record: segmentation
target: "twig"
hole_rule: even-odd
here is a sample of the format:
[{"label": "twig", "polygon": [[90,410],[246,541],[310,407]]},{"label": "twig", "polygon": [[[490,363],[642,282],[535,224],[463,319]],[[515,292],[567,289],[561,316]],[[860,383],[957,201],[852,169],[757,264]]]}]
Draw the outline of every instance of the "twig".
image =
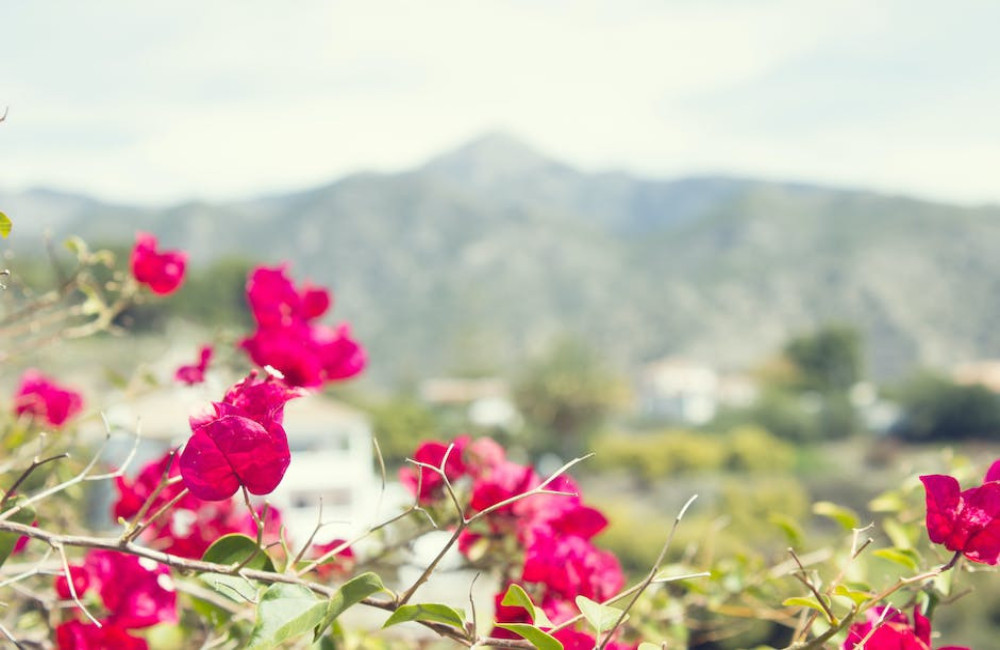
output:
[{"label": "twig", "polygon": [[604,650],[627,616],[630,609],[634,606],[638,599],[654,580],[664,560],[681,521],[687,510],[698,497],[694,494],[683,506],[676,517],[666,540],[655,562],[644,580],[638,585],[631,599],[624,608],[616,621],[598,645],[597,650]]},{"label": "twig", "polygon": [[24,470],[11,487],[0,500],[0,511],[5,506],[11,497],[15,495],[17,488],[39,467],[47,463],[69,457],[68,451],[63,453],[43,459],[39,460],[37,455],[33,460],[30,466]]}]

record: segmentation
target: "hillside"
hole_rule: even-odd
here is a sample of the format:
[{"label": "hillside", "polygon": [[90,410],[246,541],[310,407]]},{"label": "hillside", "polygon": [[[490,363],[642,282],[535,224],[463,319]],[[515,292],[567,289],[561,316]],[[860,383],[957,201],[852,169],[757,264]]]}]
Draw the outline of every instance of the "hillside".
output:
[{"label": "hillside", "polygon": [[162,210],[134,209],[50,191],[0,195],[4,210],[16,220],[15,246],[29,251],[44,227],[61,236],[73,233],[98,242],[142,228],[156,232],[167,245],[188,249],[197,264],[236,250],[268,262],[291,259],[294,273],[335,287],[337,317],[350,319],[373,352],[373,373],[383,378],[414,377],[471,364],[507,370],[566,330],[591,339],[609,359],[623,367],[669,353],[691,354],[728,366],[748,364],[773,351],[787,336],[828,320],[854,322],[866,333],[871,367],[878,376],[894,375],[918,364],[944,365],[975,357],[1000,356],[1000,256],[1000,208],[971,209],[863,192],[727,178],[645,179],[618,172],[590,174],[550,159],[508,136],[493,133],[404,174],[355,174],[314,190],[223,204],[189,203]]}]

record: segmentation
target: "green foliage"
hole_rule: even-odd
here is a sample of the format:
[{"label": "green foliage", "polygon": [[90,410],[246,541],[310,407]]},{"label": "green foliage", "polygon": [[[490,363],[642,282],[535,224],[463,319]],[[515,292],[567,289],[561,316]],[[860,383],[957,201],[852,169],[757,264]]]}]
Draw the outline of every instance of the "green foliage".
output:
[{"label": "green foliage", "polygon": [[445,624],[461,630],[465,630],[465,614],[462,610],[438,603],[405,604],[397,608],[385,622],[383,628],[389,627],[403,622],[424,621]]},{"label": "green foliage", "polygon": [[12,222],[10,218],[4,213],[0,211],[0,237],[6,239],[10,235],[12,228]]},{"label": "green foliage", "polygon": [[433,411],[410,395],[397,395],[387,400],[366,406],[371,418],[373,432],[386,462],[395,464],[401,463],[411,454],[421,440],[433,439],[441,435],[438,420]]},{"label": "green foliage", "polygon": [[904,413],[894,432],[904,439],[916,441],[948,441],[977,438],[1000,439],[1000,397],[981,385],[962,385],[940,375],[925,372],[914,375],[892,392]]},{"label": "green foliage", "polygon": [[599,358],[592,348],[574,339],[566,338],[557,341],[543,356],[531,361],[515,387],[515,400],[530,429],[534,429],[536,433],[533,439],[537,451],[554,451],[566,457],[579,455],[585,447],[588,436],[598,430],[608,414],[624,402],[624,389]]},{"label": "green foliage", "polygon": [[249,650],[265,650],[277,647],[284,642],[313,629],[323,620],[327,609],[327,603],[321,600],[308,588],[298,585],[277,583],[272,585],[264,592],[258,605],[256,622],[248,646]]},{"label": "green foliage", "polygon": [[[218,538],[205,552],[201,560],[224,565],[237,566],[242,565],[246,568],[271,571],[275,569],[273,562],[265,551],[258,546],[256,541],[246,535],[238,534],[231,534]],[[224,596],[238,602],[252,600],[258,584],[241,576],[216,573],[206,573],[199,577],[213,589]]]},{"label": "green foliage", "polygon": [[[0,533],[0,566],[4,563],[11,554],[20,537],[19,535],[11,533]],[[10,521],[26,525],[30,525],[34,520],[36,515],[34,509],[30,506],[25,506],[9,517]],[[25,497],[18,497],[9,500],[3,509],[4,512],[19,506],[25,501]]]},{"label": "green foliage", "polygon": [[330,599],[322,621],[315,631],[314,639],[318,639],[335,621],[344,611],[372,595],[385,590],[382,580],[376,573],[366,572],[351,579],[344,583]]},{"label": "green foliage", "polygon": [[594,441],[595,465],[606,471],[623,471],[647,482],[692,473],[731,471],[740,472],[787,472],[795,463],[794,449],[761,427],[740,426],[725,434],[718,434],[679,429],[673,429],[650,434],[625,435],[621,434],[603,436]]},{"label": "green foliage", "polygon": [[852,327],[843,325],[826,325],[811,333],[793,338],[784,346],[784,354],[797,370],[796,380],[800,389],[816,391],[823,393],[847,391],[863,377],[863,356],[861,346],[861,337],[857,330]]}]

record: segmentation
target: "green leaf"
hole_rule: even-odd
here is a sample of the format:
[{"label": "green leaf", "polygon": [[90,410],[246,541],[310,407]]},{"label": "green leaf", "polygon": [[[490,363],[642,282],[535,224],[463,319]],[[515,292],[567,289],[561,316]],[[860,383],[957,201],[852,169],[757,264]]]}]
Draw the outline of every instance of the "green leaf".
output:
[{"label": "green leaf", "polygon": [[528,595],[521,586],[515,584],[511,584],[504,596],[501,602],[502,605],[511,606],[518,606],[528,611],[530,619],[536,626],[549,628],[554,627],[553,623],[549,620],[543,610],[536,608]]},{"label": "green leaf", "polygon": [[834,591],[834,595],[846,597],[851,600],[856,604],[860,604],[868,601],[873,595],[866,590],[860,590],[852,589],[842,584],[837,586]]},{"label": "green leaf", "polygon": [[662,646],[654,643],[644,641],[639,644],[637,650],[662,650]]},{"label": "green leaf", "polygon": [[911,570],[915,570],[919,567],[920,561],[919,555],[912,549],[890,548],[874,550],[873,555],[895,563],[905,567]]},{"label": "green leaf", "polygon": [[[229,566],[241,564],[251,558],[244,568],[268,571],[275,571],[272,560],[263,550],[259,550],[255,540],[245,535],[231,534],[219,538],[207,549],[202,558],[203,561]],[[219,593],[236,602],[252,600],[259,583],[245,579],[241,576],[217,573],[206,573],[199,576],[206,584]]]},{"label": "green leaf", "polygon": [[[575,600],[577,606],[580,610],[584,617],[595,630],[598,636],[611,629],[622,615],[623,610],[596,602],[584,596],[577,596]],[[624,620],[628,619],[627,614]]]},{"label": "green leaf", "polygon": [[8,216],[2,212],[0,212],[0,237],[6,239],[9,235],[12,229],[12,222]]},{"label": "green leaf", "polygon": [[847,530],[852,530],[858,526],[859,519],[856,513],[851,509],[826,501],[818,501],[813,506],[813,513],[822,516],[830,518],[838,523]]},{"label": "green leaf", "polygon": [[904,526],[900,522],[893,518],[887,518],[883,523],[883,528],[886,534],[894,546],[901,549],[911,549],[913,546],[910,535]]},{"label": "green leaf", "polygon": [[898,512],[902,510],[906,507],[905,501],[897,491],[891,491],[883,494],[870,501],[868,505],[868,510],[874,513],[883,512]]},{"label": "green leaf", "polygon": [[432,603],[424,603],[422,604],[404,605],[395,610],[383,625],[383,629],[403,622],[418,621],[434,622],[452,626],[464,631],[465,627],[465,613],[461,610],[442,604]]},{"label": "green leaf", "polygon": [[374,594],[385,590],[384,584],[376,573],[366,572],[344,583],[330,599],[324,618],[314,634],[314,641],[319,639],[323,634],[344,611],[368,597]]},{"label": "green leaf", "polygon": [[64,243],[65,248],[81,259],[89,254],[89,249],[85,241],[79,237],[75,236],[70,236]]},{"label": "green leaf", "polygon": [[773,524],[779,527],[785,535],[788,544],[794,547],[800,546],[803,538],[803,532],[796,520],[782,513],[771,513],[768,518],[769,523]]},{"label": "green leaf", "polygon": [[521,623],[497,623],[496,626],[507,630],[514,633],[528,641],[538,650],[563,650],[562,644],[552,636],[532,625]]},{"label": "green leaf", "polygon": [[327,608],[327,602],[318,599],[314,593],[305,586],[277,583],[272,585],[264,592],[257,609],[257,619],[249,641],[248,650],[264,650],[277,647],[281,643],[316,627],[324,618]]},{"label": "green leaf", "polygon": [[794,597],[786,599],[782,603],[783,606],[804,607],[813,609],[823,614],[825,619],[827,616],[826,610],[814,597],[811,596],[807,597]]},{"label": "green leaf", "polygon": [[[11,554],[17,542],[21,536],[16,533],[0,533],[0,567],[6,561]],[[26,525],[31,525],[36,517],[35,511],[32,507],[28,506],[11,515],[7,520]],[[27,497],[19,496],[8,501],[5,511],[9,510],[24,502]]]}]

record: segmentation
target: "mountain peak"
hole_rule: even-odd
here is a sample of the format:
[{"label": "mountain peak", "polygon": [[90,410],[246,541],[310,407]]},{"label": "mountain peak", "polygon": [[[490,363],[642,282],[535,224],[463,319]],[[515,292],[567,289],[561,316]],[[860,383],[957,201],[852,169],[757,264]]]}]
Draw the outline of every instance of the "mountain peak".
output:
[{"label": "mountain peak", "polygon": [[549,158],[524,141],[506,132],[496,131],[480,136],[454,150],[432,159],[425,165],[424,170],[437,174],[444,175],[455,180],[476,185],[493,184],[551,169],[564,168],[561,164]]}]

